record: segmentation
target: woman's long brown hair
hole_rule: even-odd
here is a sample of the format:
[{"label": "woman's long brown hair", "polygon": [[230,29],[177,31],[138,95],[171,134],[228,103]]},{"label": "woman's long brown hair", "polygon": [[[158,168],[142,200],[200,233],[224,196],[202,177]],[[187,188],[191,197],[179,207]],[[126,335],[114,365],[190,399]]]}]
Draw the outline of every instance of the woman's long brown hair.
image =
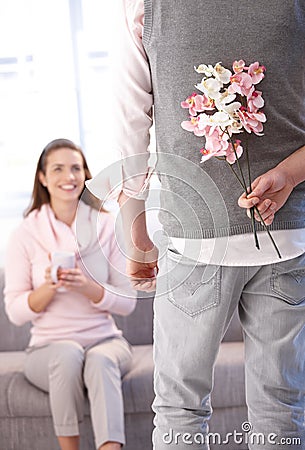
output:
[{"label": "woman's long brown hair", "polygon": [[[39,174],[41,171],[44,175],[46,171],[47,159],[52,152],[62,148],[68,148],[79,153],[82,158],[85,175],[85,180],[88,180],[92,178],[86,159],[80,147],[75,144],[70,140],[61,138],[53,140],[46,145],[39,158],[36,169],[33,188],[31,197],[31,201],[29,206],[24,213],[24,217],[28,216],[33,210],[37,209],[39,210],[43,204],[50,204],[50,196],[47,188],[42,185],[39,179]],[[85,203],[98,210],[105,211],[101,206],[101,201],[97,198],[84,186],[84,188],[79,198],[81,198]]]}]

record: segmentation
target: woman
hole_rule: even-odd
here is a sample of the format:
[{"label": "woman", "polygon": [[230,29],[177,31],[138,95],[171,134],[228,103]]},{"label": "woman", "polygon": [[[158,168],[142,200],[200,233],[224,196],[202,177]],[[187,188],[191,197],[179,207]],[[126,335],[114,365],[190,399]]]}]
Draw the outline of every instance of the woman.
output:
[{"label": "woman", "polygon": [[[133,311],[136,301],[125,273],[125,261],[120,252],[115,240],[113,219],[110,214],[102,210],[98,211],[97,200],[85,190],[85,181],[91,177],[85,158],[80,148],[67,139],[58,139],[49,143],[42,152],[37,165],[31,204],[22,223],[12,236],[7,251],[5,300],[7,313],[11,321],[17,325],[21,325],[28,321],[32,321],[31,338],[27,352],[24,372],[28,380],[42,390],[49,392],[50,402],[55,431],[62,450],[77,450],[79,446],[79,423],[83,416],[84,391],[87,390],[90,404],[91,416],[97,449],[118,450],[124,443],[124,419],[121,386],[121,378],[129,368],[131,360],[130,346],[117,328],[111,314],[127,315]],[[50,255],[57,251],[74,251],[76,256],[75,268],[59,270],[57,283],[52,281]]]}]

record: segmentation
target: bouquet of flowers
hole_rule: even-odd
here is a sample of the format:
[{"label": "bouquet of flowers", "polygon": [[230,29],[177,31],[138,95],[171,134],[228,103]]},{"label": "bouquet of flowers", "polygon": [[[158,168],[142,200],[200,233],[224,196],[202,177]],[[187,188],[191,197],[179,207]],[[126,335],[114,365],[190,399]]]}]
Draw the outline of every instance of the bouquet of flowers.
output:
[{"label": "bouquet of flowers", "polygon": [[[232,71],[218,63],[214,66],[202,64],[195,68],[196,72],[203,75],[201,82],[195,85],[200,93],[194,92],[181,103],[181,107],[189,110],[190,119],[181,123],[182,128],[199,137],[205,137],[205,147],[200,149],[202,163],[213,157],[226,161],[246,194],[251,193],[251,178],[247,140],[244,147],[241,141],[235,136],[245,131],[259,136],[263,136],[263,125],[266,120],[266,115],[260,110],[264,105],[263,93],[255,88],[265,76],[265,67],[256,62],[246,66],[244,60],[233,62]],[[253,206],[250,211],[256,246],[259,250],[259,245],[254,217],[254,210],[256,211],[280,258],[280,253],[257,207]],[[239,159],[244,151],[247,159],[248,185],[246,181],[245,176],[239,163]]]}]

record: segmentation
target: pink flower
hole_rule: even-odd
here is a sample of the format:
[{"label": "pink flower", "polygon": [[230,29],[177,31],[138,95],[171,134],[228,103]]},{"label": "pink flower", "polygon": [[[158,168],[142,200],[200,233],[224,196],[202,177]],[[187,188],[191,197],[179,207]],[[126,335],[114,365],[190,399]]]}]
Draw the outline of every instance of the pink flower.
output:
[{"label": "pink flower", "polygon": [[[200,107],[201,109],[199,110],[198,108],[197,111],[200,112],[206,110],[212,110],[215,108],[215,104],[213,100],[208,97],[204,95],[203,95],[201,99]],[[199,97],[198,95],[197,97]]]},{"label": "pink flower", "polygon": [[234,61],[232,68],[233,68],[234,73],[239,73],[243,72],[243,71],[245,67],[245,62],[242,60],[238,60],[240,61]]},{"label": "pink flower", "polygon": [[204,129],[200,129],[198,125],[199,125],[199,118],[191,116],[189,121],[184,121],[181,123],[181,127],[187,131],[193,132],[196,136],[204,136],[205,134],[205,133]]},{"label": "pink flower", "polygon": [[[228,136],[222,132],[217,128],[212,129],[212,126],[209,131],[206,135],[206,141],[205,148],[202,148],[200,151],[202,155],[201,162],[204,162],[214,156],[218,157],[219,156],[225,156],[229,145],[228,140]],[[208,131],[208,128],[205,130]]]},{"label": "pink flower", "polygon": [[240,140],[236,140],[234,143],[234,146],[235,152],[234,152],[232,144],[230,144],[227,150],[226,155],[226,159],[228,163],[233,164],[234,164],[237,158],[240,158],[243,152],[243,149],[241,145],[240,146],[241,142]]},{"label": "pink flower", "polygon": [[247,101],[248,110],[251,112],[256,112],[261,108],[264,106],[264,100],[262,97],[262,92],[254,90],[251,94],[252,95],[248,96]]},{"label": "pink flower", "polygon": [[251,76],[246,73],[242,72],[240,73],[234,74],[230,79],[231,84],[228,88],[228,92],[231,94],[236,93],[246,96],[250,94],[252,87],[252,80]]},{"label": "pink flower", "polygon": [[258,62],[254,62],[249,66],[248,73],[251,77],[252,81],[253,84],[257,84],[264,78],[264,74],[265,70],[266,70],[264,66],[260,66]]},{"label": "pink flower", "polygon": [[260,112],[257,112],[253,113],[249,111],[245,110],[245,108],[241,108],[240,111],[237,111],[237,114],[243,126],[248,133],[254,132],[256,134],[260,136],[262,135],[263,127],[262,123],[266,122],[266,117],[264,113]]},{"label": "pink flower", "polygon": [[226,151],[221,148],[223,147],[219,146],[219,150],[217,151],[213,149],[216,145],[219,145],[219,140],[218,142],[216,138],[215,141],[215,146],[213,142],[212,144],[212,139],[210,139],[208,143],[208,145],[211,143],[213,148],[209,149],[206,145],[206,147],[201,149],[200,151],[202,155],[201,162],[205,162],[206,161],[213,157],[224,156],[226,155]]},{"label": "pink flower", "polygon": [[181,107],[184,108],[188,108],[189,110],[189,114],[195,117],[197,112],[201,112],[205,110],[213,110],[214,108],[214,104],[213,100],[210,99],[204,95],[201,95],[194,92],[190,96],[189,95],[185,101],[181,102]]}]

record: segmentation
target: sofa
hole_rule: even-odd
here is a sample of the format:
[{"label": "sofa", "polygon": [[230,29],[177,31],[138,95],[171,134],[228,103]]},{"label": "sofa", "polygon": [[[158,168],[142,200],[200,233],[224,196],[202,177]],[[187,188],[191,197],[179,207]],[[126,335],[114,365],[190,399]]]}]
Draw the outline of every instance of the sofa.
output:
[{"label": "sofa", "polygon": [[[29,340],[30,323],[18,328],[9,322],[5,313],[3,299],[4,275],[0,268],[0,450],[59,450],[57,440],[54,434],[48,398],[48,394],[31,385],[24,377],[22,368],[25,355],[24,350]],[[143,295],[132,314],[126,317],[115,317],[117,324],[133,347],[133,361],[131,369],[122,380],[125,414],[126,437],[127,442],[124,450],[152,450],[151,435],[153,427],[153,414],[151,408],[153,397],[153,380],[152,333],[153,298]],[[241,425],[247,418],[244,384],[244,346],[238,317],[235,315],[222,342],[215,369],[214,388],[212,395],[213,414],[210,424],[210,432],[218,433],[224,441],[226,434],[241,430]],[[90,420],[88,403],[86,403],[84,419],[81,425],[81,450],[94,450],[94,442]],[[222,448],[228,450],[236,450],[236,443],[231,441],[220,446],[217,440],[215,445],[211,445],[211,449]],[[248,446],[238,445],[239,450],[245,450]]]}]

